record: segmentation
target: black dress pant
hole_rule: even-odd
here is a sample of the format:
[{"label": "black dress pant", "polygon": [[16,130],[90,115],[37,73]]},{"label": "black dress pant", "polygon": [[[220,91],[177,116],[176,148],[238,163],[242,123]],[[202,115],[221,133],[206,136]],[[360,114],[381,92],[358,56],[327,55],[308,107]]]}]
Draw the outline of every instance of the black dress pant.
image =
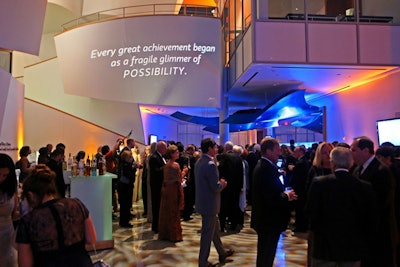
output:
[{"label": "black dress pant", "polygon": [[159,185],[151,185],[151,189],[152,209],[152,231],[156,233],[158,233],[159,213],[160,209],[161,193],[161,186]]},{"label": "black dress pant", "polygon": [[118,197],[120,205],[120,213],[119,224],[122,226],[127,226],[129,223],[131,215],[132,202],[134,185],[130,184],[124,184],[120,182],[119,181],[118,188]]},{"label": "black dress pant", "polygon": [[281,231],[280,229],[267,229],[265,230],[257,231],[258,238],[257,251],[257,255],[256,266],[259,267],[272,267],[273,265],[274,260],[278,243],[280,237]]}]

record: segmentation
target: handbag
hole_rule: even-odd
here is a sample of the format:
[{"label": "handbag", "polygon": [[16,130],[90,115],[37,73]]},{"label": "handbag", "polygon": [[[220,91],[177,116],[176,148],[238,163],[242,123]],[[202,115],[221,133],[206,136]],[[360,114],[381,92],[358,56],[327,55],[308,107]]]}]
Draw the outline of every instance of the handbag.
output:
[{"label": "handbag", "polygon": [[99,260],[93,263],[93,267],[110,267],[112,266],[106,263],[102,260]]},{"label": "handbag", "polygon": [[[98,260],[93,263],[93,267],[111,267],[111,265],[107,264],[103,259],[99,259],[101,260]],[[95,244],[93,244],[93,249],[94,251],[96,256],[98,255],[95,247]]]}]

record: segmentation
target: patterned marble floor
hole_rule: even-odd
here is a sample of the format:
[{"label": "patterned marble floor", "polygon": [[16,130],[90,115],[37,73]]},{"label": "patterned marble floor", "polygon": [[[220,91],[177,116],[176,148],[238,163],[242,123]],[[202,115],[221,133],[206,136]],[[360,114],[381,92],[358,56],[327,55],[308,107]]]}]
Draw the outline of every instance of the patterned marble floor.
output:
[{"label": "patterned marble floor", "polygon": [[[183,241],[176,243],[157,240],[157,236],[151,232],[151,224],[147,222],[147,218],[141,218],[142,211],[141,202],[135,203],[133,212],[137,217],[130,222],[135,225],[132,229],[120,228],[117,221],[113,221],[113,228],[114,248],[100,251],[91,254],[93,260],[102,259],[113,267],[140,267],[144,266],[159,267],[196,267],[199,249],[201,218],[199,214],[193,214],[193,220],[186,222],[182,221],[183,235]],[[227,262],[222,264],[220,263],[216,266],[227,266],[254,267],[256,258],[256,250],[257,238],[255,232],[249,226],[250,218],[246,215],[244,228],[238,233],[222,233],[222,241],[226,248],[233,249],[235,252],[233,256],[228,258]],[[292,230],[287,230],[281,237],[279,242],[274,267],[295,267],[306,266],[307,250],[307,245],[306,236],[293,235]],[[218,254],[212,245],[209,261],[215,264],[218,264]],[[247,211],[248,216],[251,211]]]}]

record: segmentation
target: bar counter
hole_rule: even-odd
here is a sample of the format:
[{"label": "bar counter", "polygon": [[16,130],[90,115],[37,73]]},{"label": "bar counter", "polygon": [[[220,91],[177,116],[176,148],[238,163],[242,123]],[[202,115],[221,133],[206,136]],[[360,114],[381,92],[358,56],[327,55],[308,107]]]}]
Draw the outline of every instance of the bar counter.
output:
[{"label": "bar counter", "polygon": [[[112,200],[111,196],[112,186],[112,179],[118,177],[114,174],[110,173],[105,173],[104,175],[98,176],[79,176],[71,177],[71,183],[70,194],[71,198],[78,198],[83,202],[88,209],[93,221],[96,230],[97,238],[96,249],[114,248],[114,241],[112,237]],[[87,247],[88,251],[94,248]]]}]

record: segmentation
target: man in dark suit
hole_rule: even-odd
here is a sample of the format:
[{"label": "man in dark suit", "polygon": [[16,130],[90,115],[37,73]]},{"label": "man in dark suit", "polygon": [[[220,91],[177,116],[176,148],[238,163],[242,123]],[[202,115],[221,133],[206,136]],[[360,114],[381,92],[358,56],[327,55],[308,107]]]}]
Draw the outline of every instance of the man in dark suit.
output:
[{"label": "man in dark suit", "polygon": [[50,160],[45,164],[51,169],[51,170],[55,172],[56,176],[55,181],[56,187],[60,198],[65,198],[66,188],[66,187],[63,175],[62,163],[65,157],[64,150],[60,148],[56,148],[51,154]]},{"label": "man in dark suit", "polygon": [[130,151],[135,147],[135,140],[131,138],[129,138],[128,140],[127,138],[126,145],[121,151],[120,154],[122,154],[122,152],[127,151],[125,150]]},{"label": "man in dark suit", "polygon": [[306,200],[307,195],[306,188],[306,183],[310,167],[310,163],[306,157],[306,148],[303,146],[296,146],[293,152],[296,161],[294,165],[289,165],[288,168],[292,173],[291,186],[296,193],[298,197],[294,203],[295,217],[294,228],[294,232],[307,232],[307,220],[304,211]]},{"label": "man in dark suit", "polygon": [[362,266],[394,266],[394,248],[397,241],[397,235],[394,208],[394,188],[395,188],[393,175],[388,167],[383,165],[374,155],[374,144],[372,140],[367,137],[359,137],[354,139],[351,148],[354,160],[358,167],[354,169],[355,174],[362,180],[369,182],[371,184],[376,196],[378,209],[378,232],[371,231],[367,233],[372,236],[371,246],[366,258],[362,259]]},{"label": "man in dark suit", "polygon": [[311,185],[306,206],[306,210],[310,223],[310,238],[311,266],[360,266],[361,259],[365,257],[366,251],[366,244],[371,243],[369,233],[377,228],[377,209],[374,191],[369,183],[360,180],[348,172],[353,163],[352,153],[350,149],[343,147],[336,147],[331,151],[330,156],[333,174],[324,176],[316,177]]},{"label": "man in dark suit", "polygon": [[184,208],[182,212],[182,217],[184,221],[188,221],[192,219],[191,215],[192,215],[194,211],[195,197],[195,179],[194,168],[196,159],[195,159],[194,155],[195,149],[194,145],[189,144],[186,149],[186,151],[185,155],[187,160],[186,164],[189,169],[188,173],[186,177],[186,187],[184,187]]},{"label": "man in dark suit", "polygon": [[222,177],[220,180],[218,169],[216,165],[215,158],[218,149],[216,143],[210,137],[202,140],[201,145],[202,155],[200,159],[196,162],[195,167],[196,200],[195,201],[196,211],[201,214],[202,218],[201,238],[200,242],[199,263],[199,267],[215,266],[208,262],[208,258],[210,253],[211,241],[212,241],[219,255],[220,262],[224,262],[227,257],[232,255],[234,251],[230,250],[226,251],[223,246],[220,237],[219,224],[217,215],[219,212],[221,199],[220,192],[226,187],[227,183]]},{"label": "man in dark suit", "polygon": [[[400,233],[400,160],[396,154],[400,151],[396,152],[396,147],[389,145],[385,145],[384,143],[376,150],[375,155],[380,162],[389,167],[392,172],[394,178],[395,184],[395,192],[394,201],[395,215],[397,228],[397,232]],[[396,250],[395,255],[396,253],[396,262],[397,266],[400,266],[400,236],[398,236],[398,241],[395,245]]]},{"label": "man in dark suit", "polygon": [[152,231],[158,234],[158,225],[161,195],[161,190],[163,182],[163,170],[166,163],[165,159],[163,157],[167,150],[167,144],[163,141],[158,141],[157,145],[156,150],[150,157],[149,161],[150,179],[151,196],[152,206]]},{"label": "man in dark suit", "polygon": [[261,158],[254,169],[253,178],[253,196],[251,220],[251,227],[256,231],[258,236],[257,253],[257,267],[272,267],[274,260],[277,246],[281,232],[286,230],[290,214],[289,205],[289,201],[296,200],[297,196],[293,190],[289,190],[285,191],[282,183],[280,179],[281,174],[278,170],[276,164],[281,153],[279,142],[275,139],[266,136],[261,142]]},{"label": "man in dark suit", "polygon": [[250,180],[249,178],[249,183],[247,186],[247,197],[246,195],[248,205],[251,205],[252,201],[252,196],[251,192],[252,188],[252,183],[253,171],[257,163],[261,156],[260,155],[260,145],[258,144],[253,144],[250,148],[249,152],[246,158],[247,163],[248,161],[249,169],[249,174]]},{"label": "man in dark suit", "polygon": [[219,215],[220,225],[222,233],[225,229],[227,221],[230,223],[230,230],[236,230],[239,225],[241,212],[239,204],[240,194],[243,187],[243,167],[242,160],[239,155],[233,152],[233,144],[230,140],[224,144],[224,153],[218,155],[217,159],[219,163],[218,169],[221,177],[223,177],[227,182],[227,186],[223,192],[221,192],[221,207]]}]

